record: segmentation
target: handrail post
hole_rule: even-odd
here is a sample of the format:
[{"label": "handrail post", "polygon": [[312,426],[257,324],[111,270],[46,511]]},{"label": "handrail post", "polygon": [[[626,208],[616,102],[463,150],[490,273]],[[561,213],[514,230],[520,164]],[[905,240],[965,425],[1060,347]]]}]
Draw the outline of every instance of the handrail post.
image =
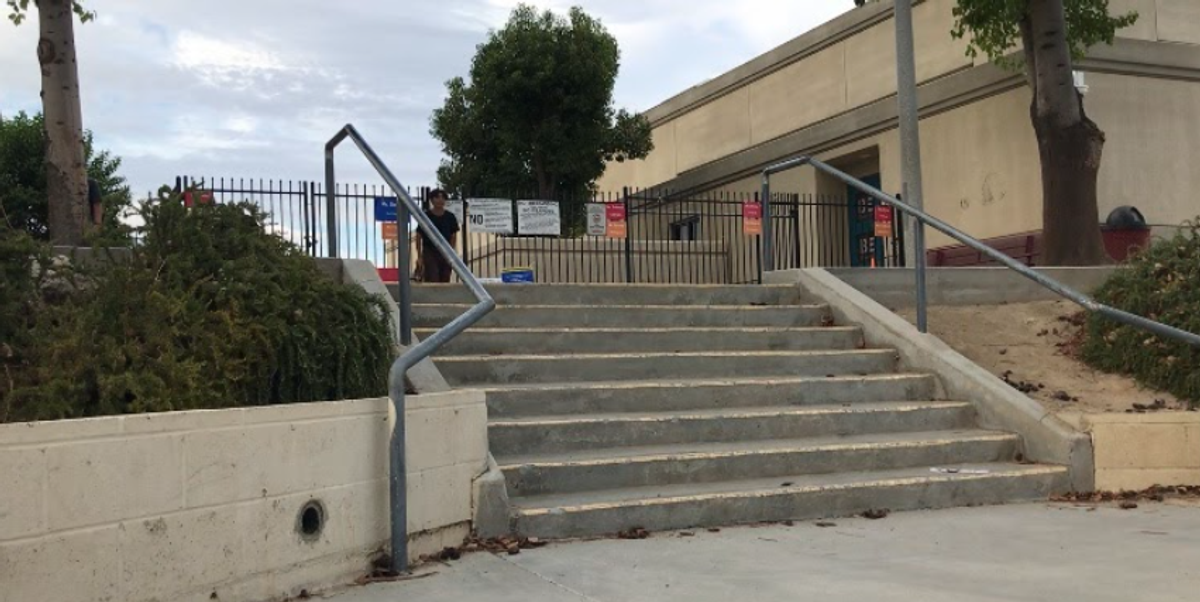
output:
[{"label": "handrail post", "polygon": [[762,192],[761,199],[762,243],[762,252],[763,256],[759,266],[761,284],[761,273],[774,271],[774,241],[772,221],[771,200],[769,188],[765,188]]},{"label": "handrail post", "polygon": [[327,146],[325,152],[326,217],[327,221],[328,257],[333,258],[338,258],[338,246],[335,171],[333,147]]},{"label": "handrail post", "polygon": [[[400,294],[399,306],[401,315],[400,338],[404,347],[390,367],[388,390],[395,414],[389,445],[389,473],[391,566],[396,572],[403,573],[408,570],[407,493],[405,445],[406,439],[406,376],[408,370],[437,351],[444,344],[477,322],[495,308],[495,302],[478,279],[435,227],[431,219],[423,213],[407,191],[352,125],[347,124],[332,137],[325,147],[328,196],[331,216],[334,208],[333,153],[338,144],[349,137],[397,196],[398,256],[403,265],[398,265]],[[411,263],[409,229],[413,216],[424,232],[423,245],[429,245],[449,261],[450,265],[478,302],[464,313],[450,321],[424,340],[412,346],[411,333],[411,273],[408,268]],[[331,219],[331,249],[336,250],[336,233]]]},{"label": "handrail post", "polygon": [[770,205],[770,175],[765,169],[762,177],[761,198],[765,199],[762,215],[764,230],[764,235],[762,243],[767,257],[765,271],[773,271],[774,267],[773,256],[773,238],[770,234],[771,230],[769,222],[767,218],[767,211],[766,207]]},{"label": "handrail post", "polygon": [[[911,216],[904,212],[906,218],[911,220],[912,230],[914,237],[914,248],[921,250],[915,258],[916,292],[916,321],[919,332],[928,333],[927,314],[927,260],[924,241],[924,224],[917,216]],[[903,198],[908,199],[908,186],[906,182],[903,186]]]},{"label": "handrail post", "polygon": [[410,229],[411,220],[408,206],[397,199],[397,211],[398,249],[397,257],[399,302],[400,308],[399,339],[402,346],[407,347],[411,345],[412,337],[412,304],[411,285],[412,245]]}]

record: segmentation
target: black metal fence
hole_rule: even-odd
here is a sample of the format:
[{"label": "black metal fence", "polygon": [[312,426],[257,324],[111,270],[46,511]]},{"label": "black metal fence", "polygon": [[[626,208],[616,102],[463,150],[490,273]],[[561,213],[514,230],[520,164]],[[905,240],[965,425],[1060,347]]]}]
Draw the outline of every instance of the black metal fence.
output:
[{"label": "black metal fence", "polygon": [[[501,278],[507,269],[532,269],[538,282],[604,283],[619,282],[716,284],[761,282],[763,267],[761,228],[753,218],[762,209],[759,195],[724,192],[676,194],[668,190],[625,190],[557,200],[561,219],[560,236],[526,235],[514,216],[514,233],[475,232],[469,219],[461,218],[472,213],[470,199],[450,207],[461,216],[457,249],[474,273],[484,278]],[[396,268],[396,251],[375,215],[375,198],[393,195],[385,185],[338,184],[331,211],[321,182],[180,176],[176,187],[199,186],[216,202],[252,201],[270,215],[269,229],[313,255],[365,259],[382,268]],[[892,267],[905,265],[902,219],[898,214],[893,218],[890,237],[876,237],[874,206],[868,199],[851,204],[841,195],[773,194],[771,204],[776,269],[811,267]],[[624,232],[589,227],[588,216],[607,212],[610,208],[625,215]],[[534,199],[537,195],[485,195],[489,198]],[[428,188],[420,188],[408,192],[424,203]],[[329,243],[331,233],[337,236],[336,250]]]}]

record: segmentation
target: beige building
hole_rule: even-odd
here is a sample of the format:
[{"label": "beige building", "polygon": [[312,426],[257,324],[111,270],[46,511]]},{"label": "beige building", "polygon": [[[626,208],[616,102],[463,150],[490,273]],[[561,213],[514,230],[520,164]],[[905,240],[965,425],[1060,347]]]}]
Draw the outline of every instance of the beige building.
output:
[{"label": "beige building", "polygon": [[[655,148],[646,160],[610,164],[599,188],[618,191],[622,186],[659,187],[687,195],[714,191],[749,195],[761,188],[760,172],[766,165],[801,154],[811,154],[861,178],[874,179],[885,192],[900,193],[901,177],[896,101],[895,44],[891,2],[885,1],[851,11],[727,73],[685,91],[649,110]],[[1176,224],[1200,215],[1200,170],[1194,165],[1200,157],[1200,0],[1110,0],[1113,11],[1136,10],[1141,16],[1135,25],[1120,32],[1114,45],[1097,47],[1077,67],[1085,74],[1087,112],[1108,135],[1100,183],[1101,217],[1119,205],[1136,205],[1152,224]],[[925,0],[914,7],[926,210],[977,237],[986,239],[1041,230],[1041,184],[1036,144],[1029,118],[1030,94],[1021,75],[966,56],[966,42],[951,37],[953,0]],[[802,195],[847,195],[842,184],[804,167],[773,178],[773,191]],[[837,237],[853,218],[849,212],[803,228],[804,244],[820,244],[819,237]],[[950,245],[950,239],[933,232],[929,248]]]}]

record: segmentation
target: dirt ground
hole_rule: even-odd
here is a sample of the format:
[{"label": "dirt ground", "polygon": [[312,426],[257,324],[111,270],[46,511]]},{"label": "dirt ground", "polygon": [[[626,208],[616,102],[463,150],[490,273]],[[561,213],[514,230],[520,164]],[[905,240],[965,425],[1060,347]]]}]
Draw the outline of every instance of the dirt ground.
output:
[{"label": "dirt ground", "polygon": [[[1128,377],[1100,372],[1065,354],[1060,346],[1066,343],[1077,328],[1064,319],[1078,311],[1076,306],[1063,300],[994,306],[930,307],[928,317],[930,332],[984,368],[1007,380],[1052,411],[1097,412],[1123,412],[1134,409],[1134,404],[1154,407],[1157,401],[1162,409],[1177,410],[1187,407],[1168,393],[1144,388]],[[915,309],[907,309],[896,312],[915,324]]]}]

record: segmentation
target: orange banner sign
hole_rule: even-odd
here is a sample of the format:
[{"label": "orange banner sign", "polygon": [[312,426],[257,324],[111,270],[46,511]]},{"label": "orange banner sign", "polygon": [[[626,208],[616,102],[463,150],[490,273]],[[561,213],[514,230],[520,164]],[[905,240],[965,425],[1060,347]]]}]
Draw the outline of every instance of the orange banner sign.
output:
[{"label": "orange banner sign", "polygon": [[399,238],[399,233],[398,222],[381,222],[382,237],[386,240],[397,241]]}]

